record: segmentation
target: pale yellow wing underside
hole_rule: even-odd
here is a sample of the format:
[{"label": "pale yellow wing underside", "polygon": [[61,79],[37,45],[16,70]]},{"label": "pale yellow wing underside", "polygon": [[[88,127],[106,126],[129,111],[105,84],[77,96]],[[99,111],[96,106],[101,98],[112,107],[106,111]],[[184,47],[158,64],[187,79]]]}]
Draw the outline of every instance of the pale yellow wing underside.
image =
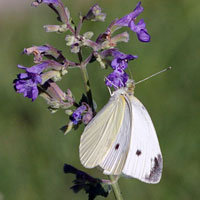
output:
[{"label": "pale yellow wing underside", "polygon": [[124,117],[122,123],[118,132],[117,135],[116,139],[112,146],[110,150],[103,161],[100,165],[101,168],[105,170],[103,172],[104,174],[115,175],[120,175],[122,172],[122,170],[126,161],[130,145],[131,131],[132,124],[130,118],[131,120],[131,105],[127,103],[127,100],[126,103],[124,113]]},{"label": "pale yellow wing underside", "polygon": [[[115,143],[121,126],[123,121],[126,102],[124,96],[116,92],[110,99],[108,103],[104,106],[86,127],[81,137],[79,150],[81,163],[87,168],[92,168],[98,166],[102,167],[104,170],[108,170],[104,161],[112,148],[114,143]],[[121,171],[123,166],[122,166],[120,170]],[[120,163],[117,164],[120,165]]]}]

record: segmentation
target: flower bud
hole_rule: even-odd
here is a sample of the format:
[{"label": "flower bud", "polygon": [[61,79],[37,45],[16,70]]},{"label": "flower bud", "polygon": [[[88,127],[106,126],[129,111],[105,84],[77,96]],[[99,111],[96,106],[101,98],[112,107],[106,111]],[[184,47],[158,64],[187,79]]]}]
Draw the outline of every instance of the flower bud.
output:
[{"label": "flower bud", "polygon": [[61,25],[44,25],[43,28],[44,28],[46,32],[53,32],[62,33],[68,31],[67,25],[65,24]]},{"label": "flower bud", "polygon": [[102,21],[103,23],[104,19],[105,21],[106,15],[105,13],[102,13],[102,11],[98,4],[94,4],[96,5],[92,6],[87,14],[84,18],[88,20],[95,21]]},{"label": "flower bud", "polygon": [[65,38],[66,41],[66,45],[69,46],[73,45],[76,41],[77,42],[79,41],[74,37],[76,36],[71,35],[67,35]]},{"label": "flower bud", "polygon": [[84,32],[83,37],[86,39],[91,39],[94,34],[94,33],[90,31],[85,33]]}]

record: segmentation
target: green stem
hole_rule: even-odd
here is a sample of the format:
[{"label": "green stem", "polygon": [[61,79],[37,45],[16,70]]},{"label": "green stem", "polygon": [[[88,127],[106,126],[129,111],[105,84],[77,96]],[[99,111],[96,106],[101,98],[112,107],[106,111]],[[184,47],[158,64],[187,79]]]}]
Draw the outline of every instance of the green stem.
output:
[{"label": "green stem", "polygon": [[[79,60],[81,63],[80,67],[84,83],[85,90],[87,95],[89,105],[90,105],[94,113],[94,110],[92,94],[89,81],[89,78],[86,66],[88,63],[89,62],[84,63],[83,61],[82,63],[82,56],[81,52],[78,54]],[[110,175],[109,178],[112,183],[111,185],[112,185],[114,195],[116,200],[123,200],[123,199],[118,183],[116,179],[116,176],[114,176]]]},{"label": "green stem", "polygon": [[89,78],[86,67],[84,64],[80,69],[81,69],[82,77],[83,77],[84,85],[88,101],[88,103],[91,107],[93,112],[94,112],[94,108],[92,94],[90,87]]},{"label": "green stem", "polygon": [[109,179],[110,179],[112,183],[113,181],[112,187],[114,195],[116,200],[123,200],[123,199],[119,186],[118,181],[116,181],[115,177],[111,175],[109,175]]}]

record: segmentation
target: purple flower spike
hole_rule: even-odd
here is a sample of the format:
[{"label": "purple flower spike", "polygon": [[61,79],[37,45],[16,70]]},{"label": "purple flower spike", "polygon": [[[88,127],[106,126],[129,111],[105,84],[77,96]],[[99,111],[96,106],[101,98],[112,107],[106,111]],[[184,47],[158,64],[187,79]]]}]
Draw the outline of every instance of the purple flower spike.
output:
[{"label": "purple flower spike", "polygon": [[82,113],[88,108],[84,105],[83,105],[79,107],[73,112],[73,113],[71,117],[71,119],[74,125],[77,125],[78,123],[82,118]]},{"label": "purple flower spike", "polygon": [[18,65],[18,68],[23,69],[27,72],[19,74],[17,79],[15,80],[14,81],[14,86],[15,90],[19,93],[23,93],[25,98],[26,97],[31,98],[33,102],[36,99],[39,93],[37,86],[37,85],[42,83],[41,73],[42,73],[44,69],[45,69],[49,66],[48,62],[45,62],[31,67],[29,68],[23,67],[25,66]]},{"label": "purple flower spike", "polygon": [[117,89],[125,86],[127,81],[129,77],[128,78],[128,73],[127,75],[124,71],[124,73],[120,73],[116,70],[113,71],[113,72],[108,75],[105,82],[107,86],[111,87],[115,87],[113,88]]},{"label": "purple flower spike", "polygon": [[150,36],[147,31],[146,26],[146,24],[145,24],[143,19],[141,19],[136,26],[135,24],[132,20],[131,23],[130,22],[129,26],[131,29],[133,31],[137,34],[138,38],[141,42],[149,42],[150,40]]}]

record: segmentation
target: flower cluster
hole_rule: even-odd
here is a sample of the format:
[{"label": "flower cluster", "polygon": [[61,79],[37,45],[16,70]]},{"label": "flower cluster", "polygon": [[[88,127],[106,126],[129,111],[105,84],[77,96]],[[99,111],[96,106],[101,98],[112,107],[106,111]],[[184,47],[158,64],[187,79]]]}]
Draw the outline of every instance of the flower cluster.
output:
[{"label": "flower cluster", "polygon": [[[143,42],[150,42],[150,36],[147,31],[146,26],[143,19],[140,19],[138,23],[136,23],[136,19],[144,10],[140,2],[137,4],[135,9],[130,13],[119,19],[115,19],[107,28],[105,32],[100,34],[95,41],[91,39],[94,34],[90,31],[80,34],[82,25],[86,21],[105,21],[106,15],[97,3],[91,7],[85,16],[81,16],[79,24],[76,26],[71,18],[69,10],[64,6],[61,0],[36,0],[31,4],[36,7],[42,4],[48,5],[58,16],[58,20],[61,24],[44,26],[46,32],[50,32],[67,33],[65,38],[67,47],[68,45],[72,53],[76,53],[80,59],[79,63],[68,60],[62,53],[63,52],[48,44],[39,46],[34,46],[24,49],[23,53],[27,55],[33,55],[35,65],[28,68],[18,64],[18,68],[25,71],[17,75],[17,79],[14,80],[14,87],[17,92],[22,94],[34,102],[39,95],[44,98],[47,102],[51,111],[54,112],[59,108],[63,108],[68,115],[70,120],[69,122],[67,132],[75,125],[77,125],[81,123],[88,124],[94,115],[94,108],[93,101],[91,101],[89,92],[87,90],[87,99],[81,103],[77,104],[70,90],[66,93],[56,84],[56,82],[62,80],[64,75],[68,74],[68,69],[77,67],[81,69],[85,68],[91,62],[97,61],[104,70],[109,67],[113,70],[105,79],[105,84],[109,87],[116,89],[123,87],[125,87],[129,77],[125,71],[129,62],[137,58],[137,56],[120,52],[116,47],[119,42],[129,42],[129,34],[124,32],[113,35],[115,31],[123,27],[128,27],[137,34],[138,39]],[[85,60],[82,60],[81,51],[82,47],[89,47],[92,52]],[[71,106],[75,106],[75,109],[68,110]]]},{"label": "flower cluster", "polygon": [[84,103],[84,104],[78,107],[72,114],[70,118],[74,125],[77,125],[81,120],[84,124],[88,124],[89,122],[92,118],[92,111],[90,107],[89,108],[88,104]]},{"label": "flower cluster", "polygon": [[128,62],[137,58],[137,56],[131,55],[130,54],[128,55],[122,53],[116,50],[114,50],[113,49],[112,54],[114,58],[111,63],[111,66],[113,70],[114,71],[107,76],[105,81],[107,86],[112,87],[113,87],[116,89],[120,88],[121,87],[125,87],[129,77],[128,78],[128,74],[124,71],[128,66]]}]

